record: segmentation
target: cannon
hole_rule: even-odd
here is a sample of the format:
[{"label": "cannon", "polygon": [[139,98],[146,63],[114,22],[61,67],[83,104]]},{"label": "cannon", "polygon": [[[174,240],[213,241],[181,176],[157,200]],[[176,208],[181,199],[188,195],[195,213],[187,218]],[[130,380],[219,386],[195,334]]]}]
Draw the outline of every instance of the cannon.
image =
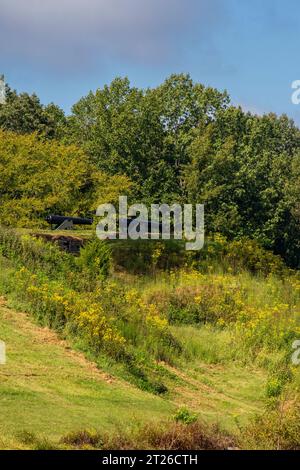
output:
[{"label": "cannon", "polygon": [[[70,216],[52,215],[48,215],[44,220],[52,226],[55,225],[54,230],[68,230],[73,229],[74,225],[93,225],[93,218],[74,217]],[[155,233],[162,234],[162,225],[161,221],[153,221],[152,223],[148,220],[139,220],[139,223],[147,227],[147,233],[150,234],[153,228]],[[132,216],[125,218],[118,220],[119,224],[121,221],[127,225],[127,230],[131,222],[132,222],[136,219],[136,216]],[[172,232],[172,226],[171,229]]]},{"label": "cannon", "polygon": [[55,230],[68,230],[73,229],[74,225],[92,225],[93,223],[93,219],[91,218],[75,217],[68,216],[54,215],[48,215],[45,219],[45,221],[49,223],[51,226],[55,225]]}]

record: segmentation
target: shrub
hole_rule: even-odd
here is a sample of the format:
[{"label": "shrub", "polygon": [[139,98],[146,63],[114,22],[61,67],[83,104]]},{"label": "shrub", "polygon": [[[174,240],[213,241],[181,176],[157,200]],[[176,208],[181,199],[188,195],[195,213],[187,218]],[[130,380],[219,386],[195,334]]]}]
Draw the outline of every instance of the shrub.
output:
[{"label": "shrub", "polygon": [[203,275],[195,271],[193,272],[181,272],[179,278],[173,282],[175,287],[171,286],[163,292],[159,288],[157,292],[153,289],[148,295],[148,302],[156,301],[158,305],[158,309],[166,315],[170,323],[179,324],[201,324],[210,323],[222,326],[231,322],[235,321],[244,304],[243,303],[244,292],[242,287],[232,278],[227,278],[224,276],[215,276]]},{"label": "shrub", "polygon": [[124,270],[133,274],[153,274],[161,270],[168,270],[184,266],[186,262],[186,252],[184,248],[184,242],[176,240],[166,240],[162,241],[150,240],[129,240],[123,241],[117,240],[111,242],[112,250],[112,255],[115,268],[117,271]]},{"label": "shrub", "polygon": [[296,399],[291,400],[280,400],[274,410],[268,409],[262,416],[256,417],[253,421],[242,433],[240,440],[240,446],[246,449],[271,450],[300,450],[300,406]]},{"label": "shrub", "polygon": [[66,327],[74,332],[79,336],[85,337],[93,350],[98,352],[102,349],[106,351],[114,357],[122,357],[125,340],[119,333],[113,323],[112,319],[107,316],[100,303],[96,302],[92,293],[81,294],[67,288],[55,281],[50,282],[42,276],[37,275],[32,273],[23,266],[17,273],[14,284],[16,289],[21,293],[40,322],[54,328],[63,329]]},{"label": "shrub", "polygon": [[98,432],[91,430],[81,430],[83,431],[72,432],[63,437],[60,442],[68,445],[80,448],[84,447],[89,446],[96,448],[101,448],[103,445],[103,438]]},{"label": "shrub", "polygon": [[6,257],[19,264],[22,264],[35,271],[42,270],[49,275],[57,278],[59,276],[75,269],[75,261],[73,256],[59,249],[58,245],[44,242],[42,239],[38,239],[26,234],[19,233],[17,230],[6,228],[0,225],[0,246],[1,254]]},{"label": "shrub", "polygon": [[41,238],[37,238],[28,234],[17,233],[18,231],[0,226],[0,253],[7,258],[20,265],[24,265],[31,270],[35,272],[42,272],[52,279],[65,281],[71,287],[79,291],[93,290],[98,282],[105,279],[108,275],[110,266],[111,257],[111,253],[109,245],[97,239],[88,242],[80,252],[80,256],[76,257],[60,249],[58,244],[45,241]]},{"label": "shrub", "polygon": [[24,430],[20,432],[19,432],[16,437],[17,437],[18,441],[34,450],[57,450],[58,446],[54,444],[44,437],[40,437],[35,435],[34,433]]},{"label": "shrub", "polygon": [[241,311],[238,316],[235,326],[237,333],[242,339],[244,346],[250,350],[257,352],[261,348],[266,347],[270,350],[290,349],[293,339],[296,339],[300,332],[297,315],[297,306],[292,306],[285,304],[280,304],[272,306],[266,306],[261,308],[257,308],[246,305]]},{"label": "shrub", "polygon": [[85,244],[85,245],[80,251],[80,256],[76,259],[77,263],[76,263],[80,268],[82,273],[92,285],[95,285],[96,281],[100,279],[104,280],[108,276],[111,264],[111,249],[108,243],[99,240],[96,238]]},{"label": "shrub", "polygon": [[190,424],[196,421],[197,419],[197,415],[189,411],[186,407],[183,407],[178,409],[174,416],[174,420],[177,422],[181,422],[185,424]]},{"label": "shrub", "polygon": [[232,437],[226,434],[217,426],[208,425],[199,421],[188,424],[178,423],[163,423],[159,425],[152,423],[129,433],[102,434],[94,431],[81,431],[69,434],[61,439],[62,443],[79,448],[83,448],[88,445],[97,449],[107,450],[111,449],[120,450],[138,450],[147,449],[170,450],[224,450],[234,445],[234,441]]},{"label": "shrub", "polygon": [[[82,257],[75,258],[59,250],[57,246],[26,236],[22,236],[11,230],[0,229],[0,245],[4,254],[18,267],[5,282],[5,290],[12,292],[19,303],[34,315],[38,322],[56,329],[83,342],[84,346],[96,357],[100,354],[105,354],[117,361],[121,361],[129,375],[128,379],[134,381],[139,387],[158,394],[165,393],[167,388],[155,370],[154,359],[172,363],[174,356],[181,352],[181,347],[169,331],[168,322],[160,314],[154,305],[145,304],[137,295],[119,284],[106,280],[110,258],[110,250],[106,243],[94,239],[82,252]],[[94,279],[90,280],[95,271],[99,275]],[[26,267],[21,263],[26,260]]]},{"label": "shrub", "polygon": [[277,377],[273,377],[275,378],[271,378],[267,383],[266,388],[266,394],[268,398],[279,397],[282,392],[284,385],[281,379]]},{"label": "shrub", "polygon": [[270,274],[283,275],[287,273],[288,271],[284,262],[280,256],[277,256],[261,247],[257,241],[245,238],[239,240],[231,241],[225,249],[225,256],[226,262],[228,262],[235,272],[243,270],[247,270],[255,274],[259,273],[265,276]]}]

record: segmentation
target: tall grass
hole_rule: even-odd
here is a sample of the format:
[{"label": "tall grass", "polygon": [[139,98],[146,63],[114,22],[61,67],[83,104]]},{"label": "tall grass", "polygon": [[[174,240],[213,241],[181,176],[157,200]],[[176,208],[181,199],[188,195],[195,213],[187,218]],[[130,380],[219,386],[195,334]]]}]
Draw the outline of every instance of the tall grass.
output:
[{"label": "tall grass", "polygon": [[[116,269],[113,244],[107,245],[95,240],[89,243],[77,259],[63,252],[54,246],[0,227],[0,245],[2,269],[0,276],[0,289],[29,311],[41,323],[57,329],[62,335],[70,337],[95,360],[115,364],[124,378],[133,382],[141,388],[156,393],[165,393],[170,378],[164,363],[178,367],[188,367],[188,363],[204,362],[210,364],[228,364],[236,362],[265,368],[269,375],[265,395],[273,403],[290,390],[299,395],[300,372],[291,364],[292,342],[300,337],[300,274],[286,269],[278,258],[264,251],[251,241],[243,245],[238,242],[231,244],[232,252],[217,238],[202,255],[186,256],[183,267],[162,272],[156,269],[162,253],[151,248],[152,264],[146,275],[129,273]],[[150,262],[147,256],[138,258],[139,267]],[[128,244],[125,256],[129,257],[132,244]],[[222,261],[217,270],[213,267],[217,260]],[[179,251],[178,260],[183,254]]]},{"label": "tall grass", "polygon": [[159,313],[153,304],[146,304],[123,286],[107,279],[110,256],[110,252],[101,241],[92,241],[83,249],[79,258],[74,258],[62,252],[55,246],[27,236],[22,236],[13,231],[2,229],[0,239],[1,255],[10,262],[1,280],[2,292],[7,293],[23,308],[32,313],[38,322],[56,329],[63,335],[71,337],[94,357],[95,361],[103,355],[108,356],[111,360],[122,364],[126,378],[134,382],[141,388],[156,393],[163,393],[168,390],[163,381],[163,368],[157,368],[156,361],[173,362],[181,351],[180,343],[172,335],[167,322]]}]

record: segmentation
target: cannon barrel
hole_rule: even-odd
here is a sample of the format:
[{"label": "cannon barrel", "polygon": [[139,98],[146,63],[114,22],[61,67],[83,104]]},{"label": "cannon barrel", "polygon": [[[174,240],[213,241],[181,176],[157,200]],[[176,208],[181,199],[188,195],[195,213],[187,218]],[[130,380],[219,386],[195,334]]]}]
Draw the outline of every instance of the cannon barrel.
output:
[{"label": "cannon barrel", "polygon": [[65,222],[70,222],[74,225],[92,225],[93,223],[93,219],[91,218],[74,217],[68,216],[52,215],[48,215],[45,219],[49,224],[53,224],[60,225]]}]

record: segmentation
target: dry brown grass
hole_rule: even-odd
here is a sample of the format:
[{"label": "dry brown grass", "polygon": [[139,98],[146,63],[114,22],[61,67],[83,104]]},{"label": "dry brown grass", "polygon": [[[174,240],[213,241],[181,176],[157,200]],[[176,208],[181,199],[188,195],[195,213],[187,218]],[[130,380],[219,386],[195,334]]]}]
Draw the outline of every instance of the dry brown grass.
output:
[{"label": "dry brown grass", "polygon": [[157,425],[148,425],[137,431],[130,434],[126,433],[119,433],[112,435],[98,433],[85,430],[72,433],[62,438],[61,443],[71,447],[80,448],[84,448],[88,447],[106,450],[112,449],[117,450],[139,450],[148,449],[171,450],[223,450],[234,447],[235,443],[233,438],[223,433],[218,426],[209,426],[201,422],[197,421],[188,425],[181,423],[172,423]]}]

